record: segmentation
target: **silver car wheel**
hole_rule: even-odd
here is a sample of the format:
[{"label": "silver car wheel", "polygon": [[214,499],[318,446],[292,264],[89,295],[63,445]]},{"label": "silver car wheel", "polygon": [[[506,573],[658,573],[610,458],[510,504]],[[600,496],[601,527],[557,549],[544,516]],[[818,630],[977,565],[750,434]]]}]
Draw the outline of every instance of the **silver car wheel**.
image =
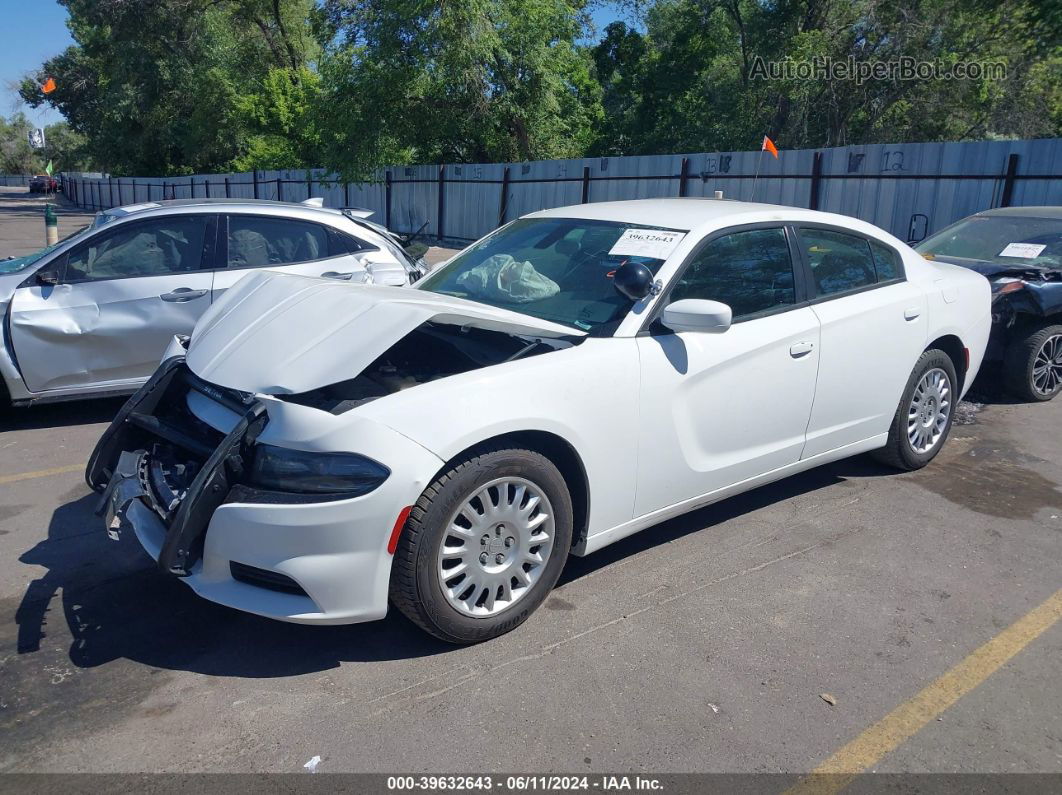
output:
[{"label": "silver car wheel", "polygon": [[946,428],[952,409],[952,391],[949,377],[943,369],[933,368],[923,375],[914,391],[908,411],[908,439],[914,452],[921,454],[931,451],[939,442]]},{"label": "silver car wheel", "polygon": [[468,496],[451,516],[438,553],[437,572],[443,593],[449,604],[462,614],[473,617],[491,617],[510,607],[530,592],[543,573],[553,548],[555,529],[552,505],[543,490],[529,480],[518,477],[505,477],[490,481]]},{"label": "silver car wheel", "polygon": [[1036,354],[1032,370],[1032,386],[1037,393],[1046,396],[1052,395],[1062,383],[1062,335],[1054,335],[1047,338]]}]

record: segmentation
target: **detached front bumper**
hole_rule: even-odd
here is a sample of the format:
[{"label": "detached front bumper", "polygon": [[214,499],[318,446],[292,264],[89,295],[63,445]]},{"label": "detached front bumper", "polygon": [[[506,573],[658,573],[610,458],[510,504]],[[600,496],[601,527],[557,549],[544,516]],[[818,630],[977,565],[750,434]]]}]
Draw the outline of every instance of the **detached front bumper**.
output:
[{"label": "detached front bumper", "polygon": [[[372,423],[358,433],[361,452],[398,462],[389,478],[375,490],[360,497],[315,502],[305,496],[259,492],[241,481],[256,438],[270,429],[269,403],[280,416],[287,410],[317,411],[227,390],[201,381],[188,370],[180,356],[166,361],[152,378],[127,402],[96,447],[85,474],[89,485],[102,493],[98,509],[112,538],[129,526],[162,571],[179,577],[201,596],[230,607],[281,620],[303,623],[339,624],[378,619],[386,614],[391,561],[387,544],[400,511],[414,500],[443,462],[422,448],[388,428]],[[224,433],[201,421],[187,406],[206,399],[236,422]]]}]

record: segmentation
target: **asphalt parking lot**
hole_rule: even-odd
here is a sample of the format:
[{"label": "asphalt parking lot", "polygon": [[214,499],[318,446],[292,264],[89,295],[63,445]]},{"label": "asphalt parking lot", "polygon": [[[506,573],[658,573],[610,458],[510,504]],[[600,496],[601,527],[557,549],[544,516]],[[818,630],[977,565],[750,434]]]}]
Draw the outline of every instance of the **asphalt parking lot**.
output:
[{"label": "asphalt parking lot", "polygon": [[[94,401],[14,410],[0,422],[0,771],[175,771],[298,772],[316,754],[324,772],[798,772],[865,764],[878,771],[1062,772],[1062,432],[1062,399],[1039,405],[1014,404],[996,391],[991,374],[982,380],[940,456],[922,472],[897,475],[861,457],[821,468],[656,526],[587,558],[571,560],[558,588],[539,612],[515,632],[474,648],[455,648],[430,639],[396,613],[378,623],[341,627],[303,627],[272,622],[211,604],[157,571],[130,534],[108,541],[81,475],[86,457],[121,401]],[[40,212],[0,194],[0,255]],[[61,236],[86,221],[71,213],[60,216]]]}]

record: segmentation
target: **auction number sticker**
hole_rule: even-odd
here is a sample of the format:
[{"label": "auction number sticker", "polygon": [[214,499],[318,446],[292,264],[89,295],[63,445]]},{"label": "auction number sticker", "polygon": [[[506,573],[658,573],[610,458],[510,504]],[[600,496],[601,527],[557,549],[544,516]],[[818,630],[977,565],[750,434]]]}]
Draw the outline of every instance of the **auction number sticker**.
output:
[{"label": "auction number sticker", "polygon": [[1010,243],[1002,250],[998,256],[1004,257],[1025,258],[1037,258],[1044,250],[1047,246],[1042,244],[1018,243]]},{"label": "auction number sticker", "polygon": [[660,259],[666,259],[674,250],[686,235],[682,232],[632,228],[626,230],[609,251],[609,256],[639,256]]}]

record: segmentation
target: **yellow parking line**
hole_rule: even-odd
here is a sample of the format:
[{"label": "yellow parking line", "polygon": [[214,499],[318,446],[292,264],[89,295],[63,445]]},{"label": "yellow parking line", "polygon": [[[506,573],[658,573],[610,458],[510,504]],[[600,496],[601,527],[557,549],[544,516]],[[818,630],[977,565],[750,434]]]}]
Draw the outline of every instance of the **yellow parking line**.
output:
[{"label": "yellow parking line", "polygon": [[987,642],[917,694],[835,753],[813,770],[810,775],[788,791],[786,795],[832,795],[847,786],[856,775],[878,763],[884,756],[910,738],[931,721],[984,681],[1062,617],[1062,588],[1044,602]]},{"label": "yellow parking line", "polygon": [[67,473],[84,470],[84,464],[77,464],[57,467],[8,475],[0,475],[0,485],[8,484],[25,480]]}]

